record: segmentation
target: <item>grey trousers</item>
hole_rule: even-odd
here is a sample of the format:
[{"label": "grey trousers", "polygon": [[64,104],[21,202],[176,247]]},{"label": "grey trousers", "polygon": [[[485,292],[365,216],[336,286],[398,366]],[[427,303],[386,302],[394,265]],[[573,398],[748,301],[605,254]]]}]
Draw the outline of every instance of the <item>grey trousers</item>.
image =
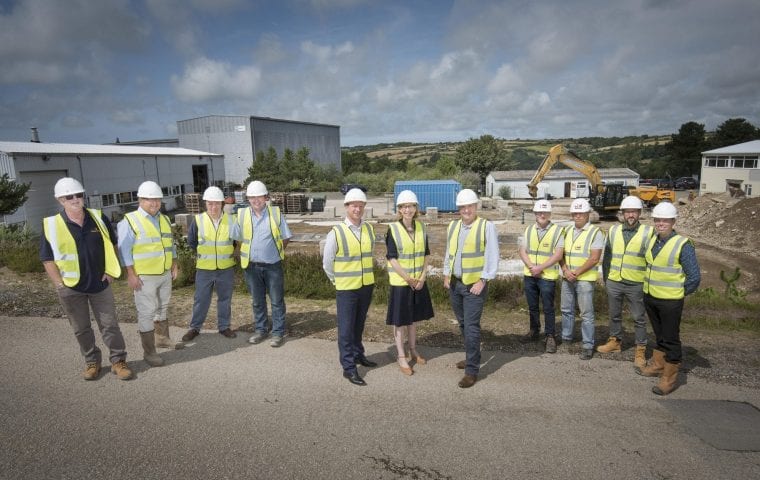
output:
[{"label": "grey trousers", "polygon": [[82,354],[87,362],[101,362],[102,358],[101,350],[97,347],[91,323],[90,313],[91,309],[104,343],[110,352],[110,362],[114,363],[126,359],[125,341],[120,330],[116,315],[114,297],[110,286],[104,290],[95,294],[82,293],[66,287],[59,288],[57,291],[59,299],[73,329]]},{"label": "grey trousers", "polygon": [[606,288],[608,296],[609,316],[609,325],[610,335],[622,340],[622,317],[623,303],[626,298],[629,301],[631,313],[634,320],[635,342],[638,345],[647,345],[647,339],[645,311],[643,296],[643,287],[641,284],[631,285],[607,279],[606,284]]}]

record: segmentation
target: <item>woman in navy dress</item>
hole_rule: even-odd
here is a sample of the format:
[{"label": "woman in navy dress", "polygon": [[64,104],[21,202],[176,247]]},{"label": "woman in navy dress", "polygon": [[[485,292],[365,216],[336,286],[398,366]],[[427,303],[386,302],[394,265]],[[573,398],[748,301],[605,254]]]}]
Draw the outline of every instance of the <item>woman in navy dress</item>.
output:
[{"label": "woman in navy dress", "polygon": [[[430,295],[425,281],[430,254],[425,226],[418,219],[418,200],[413,192],[406,190],[399,193],[396,203],[399,219],[389,225],[386,241],[390,291],[386,324],[393,326],[395,344],[397,348],[399,368],[406,375],[412,375],[413,371],[408,360],[413,360],[420,366],[427,362],[418,352],[416,346],[416,322],[432,318],[434,315]],[[407,358],[404,345],[405,333],[408,340],[410,357]]]}]

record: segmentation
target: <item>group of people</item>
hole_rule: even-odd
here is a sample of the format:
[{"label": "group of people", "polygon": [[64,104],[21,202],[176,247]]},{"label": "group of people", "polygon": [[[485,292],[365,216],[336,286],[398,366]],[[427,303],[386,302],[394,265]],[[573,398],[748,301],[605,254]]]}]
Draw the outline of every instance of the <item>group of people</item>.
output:
[{"label": "group of people", "polygon": [[[169,219],[160,212],[163,193],[159,185],[149,180],[138,187],[138,209],[125,215],[114,230],[107,217],[97,210],[84,207],[84,188],[76,179],[64,177],[55,184],[54,193],[62,213],[43,219],[40,256],[72,326],[86,364],[84,379],[93,380],[100,376],[102,354],[96,343],[90,320],[90,307],[110,356],[112,373],[125,380],[134,377],[126,362],[125,343],[117,321],[111,284],[124,267],[133,292],[145,362],[152,366],[164,365],[156,347],[179,349],[199,335],[216,289],[218,333],[228,338],[237,337],[230,325],[234,267],[239,261],[252,301],[254,331],[248,342],[257,344],[269,337],[272,348],[282,346],[285,334],[284,251],[292,235],[279,208],[269,204],[267,187],[260,181],[252,181],[245,190],[249,205],[234,214],[223,211],[224,195],[218,187],[209,187],[202,196],[207,210],[190,218],[186,243],[196,252],[195,298],[189,328],[179,343],[170,339],[167,317],[172,281],[178,274],[177,254]],[[537,219],[519,239],[519,254],[524,264],[524,289],[530,313],[530,327],[522,342],[540,340],[540,304],[545,314],[544,335],[546,353],[556,353],[558,341],[572,342],[576,304],[580,312],[582,340],[581,360],[592,359],[594,344],[594,284],[598,281],[600,259],[609,301],[610,338],[597,352],[619,352],[622,348],[622,309],[624,298],[630,303],[635,325],[635,364],[638,374],[661,378],[652,391],[663,396],[674,389],[682,354],[679,329],[684,296],[695,291],[701,280],[693,243],[673,230],[677,212],[671,203],[661,203],[653,210],[654,228],[638,222],[644,206],[637,197],[626,197],[621,207],[624,223],[611,227],[608,237],[589,221],[591,207],[586,199],[577,199],[569,206],[574,223],[564,228],[551,222],[551,202],[539,199],[532,208]],[[500,256],[496,225],[478,215],[479,196],[468,188],[457,193],[458,218],[448,224],[443,265],[443,284],[464,341],[465,357],[455,365],[464,371],[458,387],[469,388],[477,382],[480,366],[480,324],[490,281],[496,277]],[[367,385],[356,366],[374,367],[378,364],[366,357],[362,337],[375,283],[373,263],[376,236],[372,225],[363,219],[367,198],[362,189],[350,189],[344,197],[345,219],[329,231],[323,250],[323,270],[336,291],[339,361],[345,378],[354,385]],[[390,290],[386,322],[392,329],[401,374],[414,375],[414,366],[427,363],[416,346],[416,323],[435,316],[426,280],[431,260],[426,225],[419,220],[419,202],[413,191],[405,190],[396,199],[398,218],[389,225],[385,241]],[[645,310],[657,339],[652,358],[647,366]],[[555,332],[555,287],[561,277],[561,339]],[[267,306],[267,294],[271,305],[271,331]]]}]

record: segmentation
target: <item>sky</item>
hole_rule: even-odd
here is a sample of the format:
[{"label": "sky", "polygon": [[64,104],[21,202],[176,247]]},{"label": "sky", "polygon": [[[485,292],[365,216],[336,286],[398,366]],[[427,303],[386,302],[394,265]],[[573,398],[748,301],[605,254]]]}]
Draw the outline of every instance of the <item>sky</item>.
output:
[{"label": "sky", "polygon": [[176,121],[208,115],[249,115],[339,125],[343,147],[402,141],[423,142],[463,141],[486,134],[505,139],[528,139],[673,134],[687,121],[702,123],[709,132],[729,118],[741,117],[760,127],[760,0],[502,0],[277,0],[0,0],[0,141],[29,141],[32,127],[38,127],[42,142],[87,143],[177,138]]}]

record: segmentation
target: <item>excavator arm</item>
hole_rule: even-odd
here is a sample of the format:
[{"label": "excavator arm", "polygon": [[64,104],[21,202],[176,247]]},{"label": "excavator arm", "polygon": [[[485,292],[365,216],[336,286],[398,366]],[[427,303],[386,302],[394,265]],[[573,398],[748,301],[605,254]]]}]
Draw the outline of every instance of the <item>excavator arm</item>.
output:
[{"label": "excavator arm", "polygon": [[572,152],[566,149],[561,143],[550,148],[550,149],[528,185],[529,195],[535,199],[537,195],[538,185],[549,171],[559,162],[586,176],[590,183],[593,191],[599,192],[604,190],[604,186],[600,175],[595,166],[587,161],[581,159]]}]

